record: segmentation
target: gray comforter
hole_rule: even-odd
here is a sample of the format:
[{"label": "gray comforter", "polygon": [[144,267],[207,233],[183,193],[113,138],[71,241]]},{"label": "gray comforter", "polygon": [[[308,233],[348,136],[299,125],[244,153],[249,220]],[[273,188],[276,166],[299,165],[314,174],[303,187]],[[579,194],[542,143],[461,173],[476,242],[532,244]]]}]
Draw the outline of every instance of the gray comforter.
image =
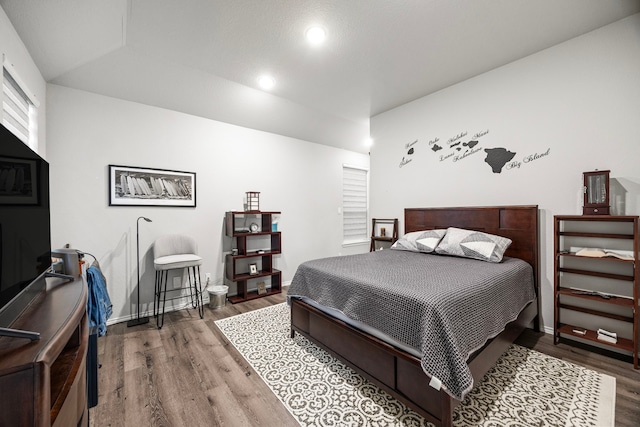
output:
[{"label": "gray comforter", "polygon": [[535,298],[532,267],[522,260],[506,257],[500,264],[454,257],[393,250],[384,250],[364,254],[320,259],[306,262],[298,266],[287,295],[307,297],[321,304],[341,311],[349,318],[365,323],[418,350],[422,354],[421,363],[424,372],[440,380],[446,392],[460,400],[473,388],[473,379],[466,361],[470,355],[503,330],[506,324],[515,319],[523,308]]}]

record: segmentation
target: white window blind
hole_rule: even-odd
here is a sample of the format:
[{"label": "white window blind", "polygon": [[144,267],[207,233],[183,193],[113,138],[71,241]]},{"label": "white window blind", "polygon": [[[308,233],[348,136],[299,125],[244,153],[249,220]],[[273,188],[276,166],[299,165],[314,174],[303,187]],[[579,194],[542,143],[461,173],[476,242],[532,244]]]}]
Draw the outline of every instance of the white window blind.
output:
[{"label": "white window blind", "polygon": [[36,146],[35,132],[33,130],[35,123],[35,114],[34,107],[29,98],[9,72],[6,67],[3,67],[2,114],[2,124],[26,144],[35,150]]},{"label": "white window blind", "polygon": [[343,166],[343,243],[351,243],[367,241],[368,195],[368,171],[363,169],[347,166]]}]

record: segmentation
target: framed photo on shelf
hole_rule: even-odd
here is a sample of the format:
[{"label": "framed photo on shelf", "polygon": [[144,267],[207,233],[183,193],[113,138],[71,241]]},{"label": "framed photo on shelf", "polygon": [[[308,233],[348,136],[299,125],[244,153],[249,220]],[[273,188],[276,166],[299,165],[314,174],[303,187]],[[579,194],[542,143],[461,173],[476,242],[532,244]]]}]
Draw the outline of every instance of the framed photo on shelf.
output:
[{"label": "framed photo on shelf", "polygon": [[254,264],[249,264],[249,274],[252,275],[257,275],[258,273],[257,264],[253,263]]},{"label": "framed photo on shelf", "polygon": [[267,293],[266,285],[265,282],[258,282],[257,285],[257,289],[258,295],[263,295]]},{"label": "framed photo on shelf", "polygon": [[196,207],[196,174],[191,172],[113,165],[109,165],[109,206],[154,206],[177,207]]}]

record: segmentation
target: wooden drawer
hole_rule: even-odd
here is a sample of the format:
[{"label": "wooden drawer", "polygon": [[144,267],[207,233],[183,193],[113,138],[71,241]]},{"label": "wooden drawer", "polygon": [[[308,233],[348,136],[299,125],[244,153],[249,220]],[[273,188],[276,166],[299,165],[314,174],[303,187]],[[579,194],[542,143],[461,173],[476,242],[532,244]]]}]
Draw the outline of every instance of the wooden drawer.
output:
[{"label": "wooden drawer", "polygon": [[610,215],[610,207],[606,206],[608,207],[583,207],[583,214],[586,215]]},{"label": "wooden drawer", "polygon": [[395,358],[390,354],[374,344],[365,340],[357,334],[337,324],[330,322],[318,315],[311,313],[309,319],[309,331],[310,335],[342,356],[347,358],[359,368],[365,372],[373,376],[389,387],[395,388],[394,374],[395,372]]}]

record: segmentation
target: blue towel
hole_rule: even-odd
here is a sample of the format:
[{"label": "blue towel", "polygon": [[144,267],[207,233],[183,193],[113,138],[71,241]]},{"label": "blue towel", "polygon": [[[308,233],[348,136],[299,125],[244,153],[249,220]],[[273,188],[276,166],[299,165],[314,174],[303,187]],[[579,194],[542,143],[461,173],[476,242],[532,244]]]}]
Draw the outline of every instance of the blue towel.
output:
[{"label": "blue towel", "polygon": [[106,281],[100,270],[95,266],[92,265],[87,271],[88,295],[87,309],[89,320],[89,324],[91,333],[97,330],[98,336],[103,336],[106,332],[106,324],[107,320],[112,314],[112,304],[110,300],[106,286]]}]

